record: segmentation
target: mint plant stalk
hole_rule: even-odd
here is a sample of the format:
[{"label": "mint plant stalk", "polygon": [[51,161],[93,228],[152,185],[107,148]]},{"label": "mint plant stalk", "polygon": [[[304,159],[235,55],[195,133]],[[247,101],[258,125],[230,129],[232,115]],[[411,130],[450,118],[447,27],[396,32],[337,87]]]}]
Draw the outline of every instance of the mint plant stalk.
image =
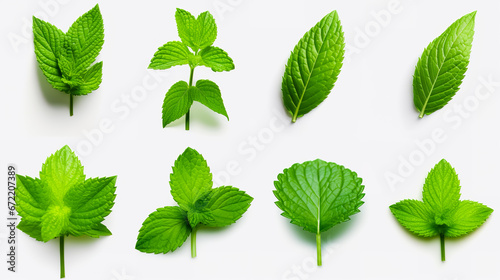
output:
[{"label": "mint plant stalk", "polygon": [[199,80],[194,83],[194,71],[197,66],[205,66],[211,68],[213,72],[229,71],[235,68],[232,60],[225,51],[217,47],[212,46],[217,36],[217,27],[213,16],[207,11],[202,13],[196,18],[188,12],[181,9],[177,9],[175,16],[179,36],[182,41],[171,41],[160,47],[153,57],[149,66],[150,69],[163,70],[179,65],[189,65],[190,71],[188,82],[180,81],[174,84],[167,92],[164,100],[162,113],[163,127],[180,118],[185,115],[185,129],[189,131],[190,121],[190,108],[194,101],[199,102],[215,112],[224,116],[229,120],[221,95],[220,89],[217,84],[209,80]]},{"label": "mint plant stalk", "polygon": [[64,236],[80,236],[84,235],[95,238],[112,234],[102,223],[105,217],[109,215],[114,204],[116,176],[96,178],[86,178],[81,162],[67,145],[48,157],[43,165],[38,178],[16,175],[17,186],[15,199],[17,211],[22,218],[17,228],[39,241],[47,242],[54,239],[59,238],[60,250],[60,277],[65,278],[64,251]]},{"label": "mint plant stalk", "polygon": [[74,96],[81,96],[86,95],[99,88],[102,80],[102,62],[94,63],[102,48],[104,41],[104,32],[103,21],[98,4],[92,9],[83,15],[72,24],[67,33],[65,33],[53,25],[37,18],[33,16],[33,29],[35,53],[38,64],[42,72],[52,87],[69,95],[70,99],[70,116],[73,116],[73,102]]},{"label": "mint plant stalk", "polygon": [[196,238],[198,229],[201,225],[208,227],[223,227],[235,223],[249,208],[253,198],[243,191],[231,186],[224,186],[213,188],[212,175],[206,161],[201,154],[191,148],[187,148],[178,158],[175,162],[170,175],[170,185],[171,193],[178,206],[168,206],[159,208],[148,216],[142,225],[137,238],[136,249],[142,252],[159,254],[174,251],[186,241],[191,234],[191,254],[192,258],[196,257]]},{"label": "mint plant stalk", "polygon": [[423,189],[423,200],[406,199],[394,204],[390,206],[390,209],[400,224],[416,235],[429,238],[440,236],[441,260],[445,262],[445,238],[453,238],[465,235],[473,231],[484,223],[493,211],[492,209],[480,203],[467,200],[460,200],[460,182],[457,173],[450,163],[443,159],[438,163],[434,167],[429,173],[425,181]]}]

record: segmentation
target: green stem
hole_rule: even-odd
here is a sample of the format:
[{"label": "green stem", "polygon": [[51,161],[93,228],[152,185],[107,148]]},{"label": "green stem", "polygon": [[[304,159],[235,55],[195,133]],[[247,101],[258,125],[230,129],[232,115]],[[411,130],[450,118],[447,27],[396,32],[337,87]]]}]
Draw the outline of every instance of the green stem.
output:
[{"label": "green stem", "polygon": [[419,115],[419,118],[423,118],[424,116],[424,112],[425,112],[423,109],[422,111]]},{"label": "green stem", "polygon": [[317,266],[322,266],[321,249],[321,235],[322,234],[318,233],[316,235],[317,252]]},{"label": "green stem", "polygon": [[[185,125],[185,130],[189,130],[190,112],[190,110],[188,110],[187,114],[186,112]],[[190,88],[192,86],[193,82],[194,71],[194,67],[191,67],[190,70],[189,87]]]},{"label": "green stem", "polygon": [[441,253],[441,259],[444,263],[445,259],[445,238],[444,233],[441,233],[440,236]]},{"label": "green stem", "polygon": [[70,116],[73,116],[73,95],[74,94],[70,93]]},{"label": "green stem", "polygon": [[60,278],[65,278],[65,270],[64,253],[64,236],[60,236],[60,240],[59,238],[60,244]]},{"label": "green stem", "polygon": [[191,238],[191,254],[192,258],[195,258],[196,256],[196,237],[197,227],[195,227],[192,229]]}]

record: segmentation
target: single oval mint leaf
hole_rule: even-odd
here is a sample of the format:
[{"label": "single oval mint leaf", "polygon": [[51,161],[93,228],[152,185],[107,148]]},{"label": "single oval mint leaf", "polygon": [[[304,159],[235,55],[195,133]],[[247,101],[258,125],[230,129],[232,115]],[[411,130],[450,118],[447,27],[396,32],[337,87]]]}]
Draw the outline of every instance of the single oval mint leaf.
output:
[{"label": "single oval mint leaf", "polygon": [[483,224],[493,211],[492,209],[480,203],[466,200],[460,200],[460,183],[457,174],[454,169],[447,161],[443,159],[430,171],[425,181],[423,189],[423,201],[415,200],[403,200],[390,206],[390,209],[400,224],[416,235],[424,237],[433,237],[439,235],[441,242],[441,259],[445,262],[445,237],[457,237],[465,235],[471,232]]},{"label": "single oval mint leaf", "polygon": [[73,116],[73,96],[87,95],[98,88],[102,81],[102,62],[92,65],[101,51],[104,40],[104,32],[103,21],[98,4],[95,7],[80,17],[72,24],[67,33],[63,32],[51,24],[35,17],[33,19],[34,48],[39,67],[53,88],[70,95],[70,116]]},{"label": "single oval mint leaf", "polygon": [[189,65],[190,69],[189,83],[181,81],[174,84],[166,94],[163,105],[162,116],[162,123],[164,127],[185,115],[185,129],[189,131],[190,113],[190,109],[193,101],[199,102],[215,112],[224,116],[229,120],[221,95],[219,87],[213,82],[206,80],[199,80],[193,85],[194,71],[197,66],[205,66],[210,68],[215,72],[229,71],[235,68],[233,61],[224,50],[217,47],[212,46],[217,36],[217,28],[214,17],[207,11],[202,13],[196,18],[187,11],[181,9],[177,9],[175,15],[178,32],[181,42],[177,41],[171,41],[160,47],[153,57],[149,66],[150,69],[164,70],[177,65]]},{"label": "single oval mint leaf", "polygon": [[431,42],[420,57],[416,66],[413,81],[413,86],[414,102],[416,109],[420,112],[419,117],[430,114],[440,109],[446,105],[458,91],[466,72],[470,56],[474,31],[474,24],[476,12],[475,11],[460,18],[449,27],[438,37]]},{"label": "single oval mint leaf", "polygon": [[96,238],[100,236],[112,235],[111,233],[102,223],[105,217],[109,215],[114,204],[116,176],[99,178],[91,178],[87,179],[80,161],[67,145],[48,157],[39,174],[40,179],[27,176],[16,175],[17,185],[15,198],[17,211],[22,218],[17,228],[39,241],[47,242],[55,238],[60,238],[61,278],[65,278],[64,259],[64,237],[69,235],[78,236],[85,235]]},{"label": "single oval mint leaf", "polygon": [[318,23],[304,35],[295,47],[287,63],[284,75],[282,81],[282,94],[285,107],[292,117],[292,122],[294,122],[300,117],[311,111],[326,99],[333,87],[340,72],[344,55],[344,37],[340,20],[335,10],[327,15]]},{"label": "single oval mint leaf", "polygon": [[314,161],[308,161],[301,164],[295,164],[288,168],[278,175],[278,180],[274,182],[276,188],[273,192],[277,199],[276,205],[283,211],[282,216],[290,219],[292,223],[301,227],[305,230],[316,234],[317,250],[317,263],[320,267],[322,263],[321,256],[321,233],[344,221],[348,221],[350,216],[359,212],[359,207],[364,203],[361,199],[364,197],[362,179],[358,177],[356,173],[340,165],[318,159]]},{"label": "single oval mint leaf", "polygon": [[179,206],[168,206],[158,209],[147,217],[140,230],[135,248],[141,252],[150,253],[167,253],[175,250],[183,244],[191,233],[191,256],[196,258],[196,234],[200,225],[211,227],[223,227],[236,222],[249,208],[253,198],[239,189],[229,186],[213,188],[212,175],[205,159],[195,149],[187,148],[178,158],[175,162],[170,177],[171,194]]}]

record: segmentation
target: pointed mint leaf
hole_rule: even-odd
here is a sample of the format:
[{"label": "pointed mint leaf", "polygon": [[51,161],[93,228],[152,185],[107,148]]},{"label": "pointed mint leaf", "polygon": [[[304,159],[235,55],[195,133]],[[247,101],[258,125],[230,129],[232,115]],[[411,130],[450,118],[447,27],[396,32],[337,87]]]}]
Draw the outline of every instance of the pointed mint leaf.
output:
[{"label": "pointed mint leaf", "polygon": [[211,189],[213,184],[212,179],[212,175],[206,161],[195,149],[187,148],[177,159],[174,164],[170,178],[171,193],[174,199],[183,210],[187,211],[193,208],[196,201],[202,197],[205,193]]},{"label": "pointed mint leaf", "polygon": [[440,109],[446,105],[458,91],[466,72],[470,56],[474,31],[474,24],[476,12],[472,12],[459,19],[449,27],[438,37],[432,41],[424,51],[415,68],[413,83],[414,104],[416,108],[420,113],[419,118],[430,114]]},{"label": "pointed mint leaf", "polygon": [[195,87],[191,87],[189,93],[193,101],[197,101],[204,105],[213,111],[220,114],[224,116],[229,120],[229,118],[224,105],[221,94],[220,90],[217,84],[209,80],[198,80]]},{"label": "pointed mint leaf", "polygon": [[390,206],[391,211],[401,225],[402,225],[412,232],[420,236],[427,237],[431,237],[436,236],[439,232],[437,227],[434,221],[434,213],[428,207],[424,202],[416,200],[410,200],[406,199],[399,202]]},{"label": "pointed mint leaf", "polygon": [[163,208],[159,208],[154,212],[150,214],[141,227],[135,248],[141,252],[158,254],[161,253],[166,253],[175,250],[183,244],[191,232],[191,229],[187,220],[186,212],[179,207],[175,206],[168,206]]},{"label": "pointed mint leaf", "polygon": [[216,72],[229,71],[235,69],[233,61],[228,55],[225,51],[217,47],[209,46],[200,52],[201,61],[201,65],[207,66]]},{"label": "pointed mint leaf", "polygon": [[364,197],[362,179],[358,177],[356,173],[338,164],[317,159],[313,161],[309,161],[299,164],[295,164],[288,168],[278,175],[278,180],[274,182],[275,187],[274,194],[278,200],[275,204],[283,211],[282,216],[290,219],[292,223],[301,227],[305,230],[316,234],[318,257],[317,261],[319,267],[321,264],[321,255],[320,251],[321,237],[321,233],[331,228],[335,225],[349,220],[350,216],[359,212],[359,208],[363,203],[362,198]]},{"label": "pointed mint leaf", "polygon": [[344,36],[340,20],[335,10],[327,15],[303,36],[295,47],[287,63],[284,75],[282,81],[282,92],[283,100],[286,110],[292,115],[292,122],[294,122],[300,117],[311,111],[326,99],[335,84],[341,68],[345,50]]},{"label": "pointed mint leaf", "polygon": [[179,81],[173,85],[166,94],[163,104],[162,118],[163,122],[163,127],[176,120],[180,118],[188,112],[193,102],[193,101],[188,92],[189,88],[187,83],[183,81]]},{"label": "pointed mint leaf", "polygon": [[181,65],[189,64],[189,60],[193,55],[185,44],[181,42],[175,41],[171,41],[162,46],[158,50],[154,55],[148,68],[152,69],[161,70],[168,69],[174,66]]},{"label": "pointed mint leaf", "polygon": [[430,171],[425,181],[423,192],[423,200],[438,216],[446,216],[457,207],[460,197],[460,182],[457,174],[455,170],[447,161],[443,159]]},{"label": "pointed mint leaf", "polygon": [[445,233],[446,237],[457,237],[468,234],[476,229],[483,224],[493,211],[494,210],[480,203],[472,201],[466,200],[462,200],[458,205],[455,211],[451,217],[450,216],[451,223]]},{"label": "pointed mint leaf", "polygon": [[196,18],[189,12],[178,8],[175,15],[179,37],[181,38],[182,42],[188,46],[196,53],[200,50],[212,45],[216,39],[217,33],[217,29],[214,18],[208,11],[202,13]]},{"label": "pointed mint leaf", "polygon": [[25,221],[40,222],[50,203],[51,194],[47,187],[43,184],[41,180],[36,178],[34,179],[28,176],[16,175],[17,186],[15,192],[16,210]]},{"label": "pointed mint leaf", "polygon": [[102,72],[103,62],[101,61],[91,66],[86,72],[79,80],[78,85],[72,92],[75,95],[86,95],[99,88],[102,81]]},{"label": "pointed mint leaf", "polygon": [[229,186],[223,186],[210,190],[209,199],[204,209],[210,213],[210,219],[202,222],[204,225],[211,227],[223,227],[235,223],[247,210],[250,206],[250,204],[253,200],[253,198],[244,192],[236,188]]}]

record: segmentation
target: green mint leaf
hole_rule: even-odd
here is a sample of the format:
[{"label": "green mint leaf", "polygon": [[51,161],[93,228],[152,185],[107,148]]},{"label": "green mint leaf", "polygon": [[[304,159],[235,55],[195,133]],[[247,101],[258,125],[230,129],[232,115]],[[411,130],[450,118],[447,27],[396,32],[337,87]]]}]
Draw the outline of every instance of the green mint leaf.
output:
[{"label": "green mint leaf", "polygon": [[159,253],[166,253],[175,250],[183,244],[191,232],[191,228],[188,224],[187,219],[186,212],[179,207],[175,206],[168,206],[163,208],[159,208],[154,212],[150,214],[141,227],[135,248],[141,252],[158,254]]},{"label": "green mint leaf", "polygon": [[102,72],[103,62],[98,62],[90,67],[79,81],[79,86],[72,91],[73,95],[86,95],[99,88],[102,81]]},{"label": "green mint leaf", "polygon": [[41,180],[36,178],[34,179],[28,176],[16,175],[17,187],[16,185],[15,197],[16,201],[23,201],[24,203],[16,203],[16,209],[20,216],[22,216],[24,221],[36,222],[40,222],[49,205],[50,199],[50,193],[47,187],[43,184]]},{"label": "green mint leaf", "polygon": [[70,95],[70,116],[73,116],[73,95],[85,95],[97,89],[101,83],[102,79],[102,63],[93,64],[102,48],[104,41],[104,32],[103,21],[98,4],[95,7],[76,20],[71,26],[66,34],[52,25],[34,17],[33,20],[33,27],[35,51],[38,63],[49,83],[55,88]]},{"label": "green mint leaf", "polygon": [[69,88],[62,80],[62,76],[59,64],[58,63],[58,58],[60,50],[65,34],[56,27],[46,22],[35,17],[33,17],[33,24],[34,46],[37,61],[39,66],[47,80],[52,86],[55,89],[66,92]]},{"label": "green mint leaf", "polygon": [[183,42],[192,49],[195,53],[213,44],[217,35],[217,29],[214,18],[208,11],[202,13],[196,18],[189,12],[178,8],[175,15],[179,36]]},{"label": "green mint leaf", "polygon": [[174,164],[170,178],[171,193],[174,199],[183,210],[187,211],[193,208],[196,201],[202,197],[205,193],[211,189],[213,184],[210,169],[202,155],[192,148],[187,148],[177,159]]},{"label": "green mint leaf", "polygon": [[[111,235],[110,231],[101,223],[110,212],[114,202],[116,177],[85,179],[85,175],[80,161],[68,146],[65,146],[47,158],[40,172],[40,179],[16,174],[17,182],[15,201],[16,201],[16,209],[22,218],[17,228],[37,240],[46,242],[59,237],[62,244],[64,243],[64,236],[71,235],[75,236],[86,235],[93,237],[97,237],[105,235]],[[61,277],[64,278],[64,267],[61,265]],[[65,254],[61,253],[61,258]]]},{"label": "green mint leaf", "polygon": [[390,209],[400,224],[412,232],[420,236],[429,237],[435,236],[440,233],[434,223],[434,215],[432,211],[424,202],[416,200],[409,200],[407,199],[390,206]]},{"label": "green mint leaf", "polygon": [[443,159],[430,171],[425,181],[423,193],[423,201],[411,200],[403,200],[390,206],[390,209],[400,224],[413,233],[425,237],[433,237],[439,235],[441,240],[441,259],[445,262],[445,237],[457,237],[462,236],[471,232],[483,224],[493,211],[492,209],[480,203],[466,200],[460,201],[460,185],[458,177],[454,169],[447,161]]},{"label": "green mint leaf", "polygon": [[469,61],[474,31],[474,24],[476,12],[472,12],[459,19],[444,31],[445,32],[432,41],[424,51],[416,66],[413,81],[413,85],[414,103],[416,108],[420,113],[419,118],[430,114],[440,109],[446,105],[458,91],[466,72]]},{"label": "green mint leaf", "polygon": [[253,198],[244,192],[233,187],[221,187],[212,189],[212,175],[203,156],[193,149],[188,147],[175,161],[170,178],[171,193],[174,199],[179,205],[174,207],[170,206],[158,209],[145,220],[137,238],[136,249],[142,252],[151,253],[166,253],[174,250],[183,244],[191,233],[191,256],[196,258],[196,235],[199,224],[211,227],[222,227],[233,223],[240,218],[249,207]]},{"label": "green mint leaf", "polygon": [[250,204],[253,200],[253,198],[244,192],[236,188],[229,186],[221,186],[210,191],[208,202],[204,208],[210,213],[210,219],[203,221],[203,224],[210,227],[223,227],[235,223],[247,210],[250,206]]},{"label": "green mint leaf", "polygon": [[233,61],[228,55],[225,51],[217,47],[210,46],[203,49],[200,53],[201,61],[201,65],[207,66],[216,72],[229,71],[235,69]]},{"label": "green mint leaf", "polygon": [[83,74],[96,59],[102,48],[104,41],[104,28],[102,16],[97,4],[95,7],[80,17],[72,24],[67,33],[67,38],[69,38],[71,47],[75,54],[75,66],[74,73],[77,75]]},{"label": "green mint leaf", "polygon": [[188,112],[193,102],[193,101],[188,92],[189,87],[187,83],[183,81],[179,81],[173,85],[166,94],[165,98],[164,98],[162,114],[163,126],[164,127],[170,123],[180,118]]},{"label": "green mint leaf", "polygon": [[193,101],[197,101],[204,105],[213,111],[224,116],[229,120],[229,118],[224,105],[223,102],[220,90],[217,84],[209,80],[198,80],[195,87],[191,87],[189,92],[191,97]]},{"label": "green mint leaf", "polygon": [[274,182],[276,190],[273,191],[277,199],[276,205],[283,211],[282,215],[290,219],[292,223],[301,227],[305,230],[316,234],[317,238],[318,256],[318,265],[321,265],[320,244],[320,234],[337,224],[349,220],[350,216],[359,212],[359,208],[363,203],[362,198],[364,197],[362,179],[358,177],[356,173],[340,165],[334,163],[322,161],[318,159],[314,161],[309,161],[299,164],[295,164],[288,168],[278,175],[278,180]]},{"label": "green mint leaf", "polygon": [[287,63],[284,75],[282,81],[282,94],[285,107],[292,117],[292,122],[294,122],[300,117],[311,111],[326,99],[335,84],[341,68],[345,50],[344,36],[339,18],[337,12],[333,11],[327,15],[303,36],[295,47]]},{"label": "green mint leaf", "polygon": [[460,195],[460,182],[457,174],[453,167],[445,160],[443,159],[430,171],[425,181],[423,189],[423,201],[437,214],[445,216],[458,206]]},{"label": "green mint leaf", "polygon": [[152,69],[161,70],[168,69],[174,66],[189,64],[189,58],[193,55],[184,43],[176,41],[171,41],[162,46],[158,50],[154,55],[148,68]]},{"label": "green mint leaf", "polygon": [[444,234],[448,237],[457,237],[468,234],[476,229],[483,224],[493,211],[492,209],[480,203],[468,200],[464,200],[460,201],[456,209],[450,219],[452,222],[449,227]]}]

